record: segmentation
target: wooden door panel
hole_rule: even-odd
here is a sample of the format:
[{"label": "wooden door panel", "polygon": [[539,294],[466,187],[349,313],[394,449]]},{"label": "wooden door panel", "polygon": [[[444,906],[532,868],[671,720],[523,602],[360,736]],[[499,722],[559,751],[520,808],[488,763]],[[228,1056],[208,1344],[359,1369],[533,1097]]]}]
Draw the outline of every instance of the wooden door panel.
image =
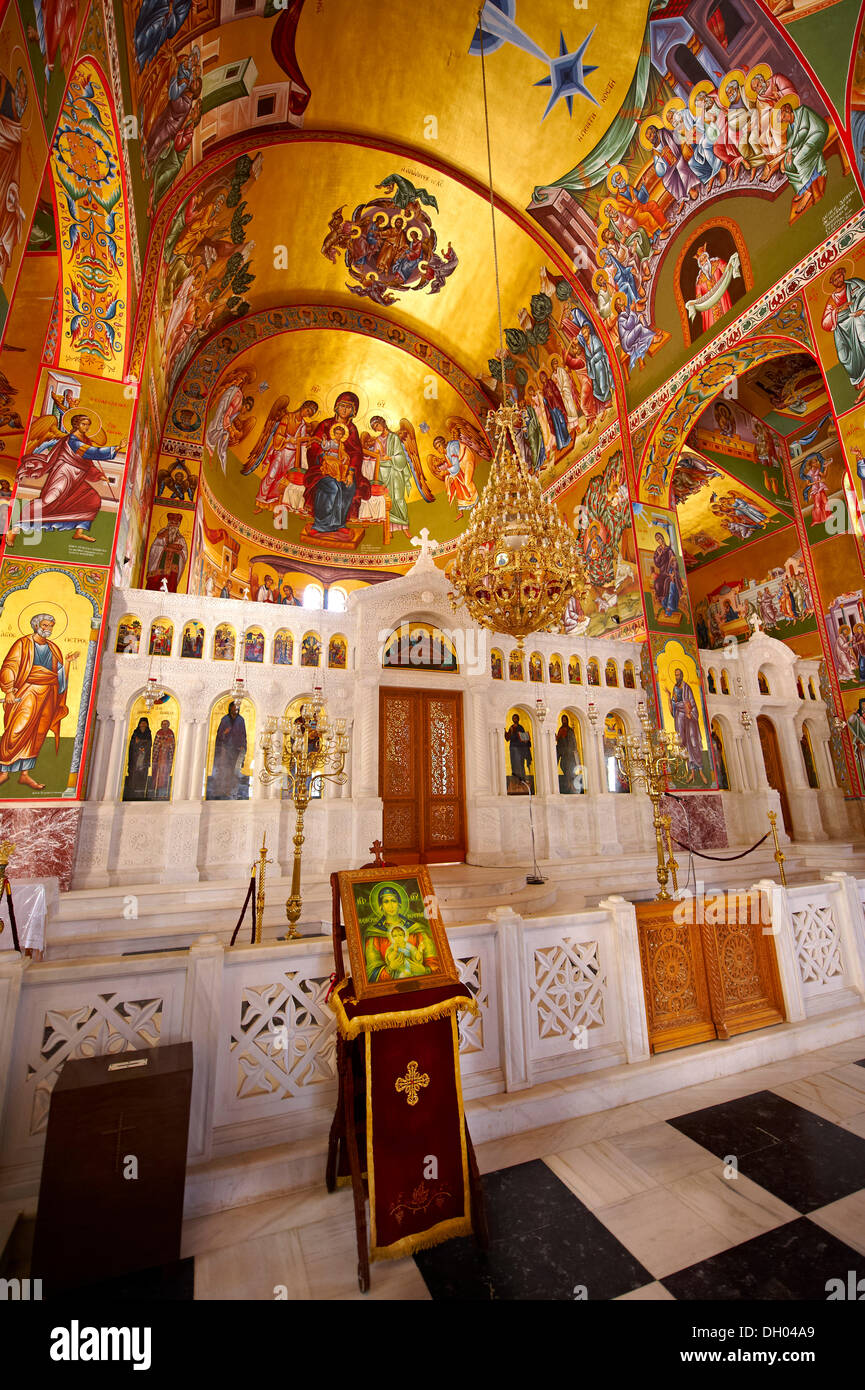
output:
[{"label": "wooden door panel", "polygon": [[419,801],[421,737],[418,705],[413,692],[383,690],[380,694],[380,728],[379,733],[380,791],[383,801],[382,840],[386,857],[395,862],[419,862],[422,849],[422,827]]},{"label": "wooden door panel", "polygon": [[462,745],[461,694],[444,693],[424,696],[424,845],[426,862],[463,859],[465,853],[462,772]]},{"label": "wooden door panel", "polygon": [[380,689],[380,730],[379,783],[383,806],[382,839],[386,857],[397,863],[463,861],[466,849],[462,715],[462,697],[460,692],[384,688]]},{"label": "wooden door panel", "polygon": [[700,929],[696,923],[677,923],[672,915],[677,904],[669,902],[635,904],[641,958],[650,1050],[654,1053],[692,1045],[716,1038],[707,983]]}]

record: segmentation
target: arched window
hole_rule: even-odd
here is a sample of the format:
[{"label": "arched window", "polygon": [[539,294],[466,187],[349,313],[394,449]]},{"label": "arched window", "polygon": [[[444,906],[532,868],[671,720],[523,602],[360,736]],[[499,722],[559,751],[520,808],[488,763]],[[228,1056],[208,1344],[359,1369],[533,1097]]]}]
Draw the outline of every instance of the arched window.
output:
[{"label": "arched window", "polygon": [[328,611],[341,612],[346,611],[347,603],[347,594],[345,590],[338,586],[333,586],[327,590],[326,606]]},{"label": "arched window", "polygon": [[157,618],[151,624],[149,640],[149,655],[170,656],[173,640],[174,625],[170,620],[163,618]]},{"label": "arched window", "polygon": [[723,734],[719,721],[716,719],[711,722],[711,736],[715,766],[718,778],[719,787],[723,790],[730,790],[729,776]]},{"label": "arched window", "polygon": [[583,753],[582,728],[574,710],[568,709],[562,712],[556,735],[556,757],[558,780],[558,789],[561,794],[584,794],[587,789]]},{"label": "arched window", "polygon": [[723,669],[721,673],[720,684],[720,689],[722,694],[726,695],[730,695],[730,689],[728,675],[726,669]]},{"label": "arched window", "polygon": [[600,670],[598,660],[593,658],[589,660],[587,667],[587,683],[591,686],[600,686]]},{"label": "arched window", "polygon": [[227,624],[221,624],[215,629],[213,644],[213,660],[235,661],[236,637],[234,628]]},{"label": "arched window", "polygon": [[320,637],[314,632],[307,632],[301,642],[301,651],[300,666],[317,667],[321,665],[322,646]]},{"label": "arched window", "polygon": [[763,671],[758,671],[758,688],[761,694],[768,695],[771,693],[768,681]]},{"label": "arched window", "polygon": [[707,674],[707,686],[709,694],[717,694],[716,674],[714,670],[710,668]]},{"label": "arched window", "polygon": [[798,696],[801,700],[805,700],[806,697],[801,676],[797,678],[797,692]]},{"label": "arched window", "polygon": [[263,630],[257,627],[251,627],[244,633],[243,644],[243,661],[254,663],[263,663],[264,657],[265,638]]},{"label": "arched window", "polygon": [[521,707],[514,707],[508,711],[504,734],[504,752],[506,772],[506,787],[508,795],[536,795],[534,754],[535,750],[534,724],[531,715]]},{"label": "arched window", "polygon": [[323,601],[324,595],[322,586],[318,584],[308,584],[305,588],[303,593],[302,608],[309,610],[321,610],[323,607]]},{"label": "arched window", "polygon": [[817,774],[809,725],[807,721],[803,724],[800,742],[809,788],[819,790],[819,779]]},{"label": "arched window", "polygon": [[615,661],[611,658],[607,660],[605,668],[605,684],[609,687],[618,687],[618,669]]},{"label": "arched window", "polygon": [[502,652],[499,649],[493,648],[490,654],[490,669],[492,680],[504,680],[504,660]]},{"label": "arched window", "polygon": [[811,700],[817,700],[817,693],[816,691],[813,677],[811,677],[808,684],[809,696]]},{"label": "arched window", "polygon": [[210,714],[204,793],[206,800],[245,800],[250,798],[255,744],[255,709],[251,700],[245,697],[239,700],[235,696],[226,694],[216,700]]},{"label": "arched window", "polygon": [[347,639],[338,633],[330,638],[328,645],[328,667],[336,669],[346,669],[347,663]]},{"label": "arched window", "polygon": [[272,653],[272,664],[291,665],[293,660],[293,636],[291,632],[285,629],[280,629],[274,634]]},{"label": "arched window", "polygon": [[123,801],[167,801],[171,800],[179,721],[179,706],[176,698],[166,693],[160,701],[149,708],[143,696],[137,697],[131,709],[127,734],[127,752],[122,791]]},{"label": "arched window", "polygon": [[180,657],[186,658],[201,659],[203,654],[205,631],[202,625],[195,620],[190,620],[185,624],[182,632]]},{"label": "arched window", "polygon": [[559,684],[563,684],[563,665],[561,656],[554,654],[550,657],[549,664],[549,679],[551,683]]},{"label": "arched window", "polygon": [[532,652],[529,657],[529,681],[533,683],[544,683],[544,664],[541,655],[536,652]]},{"label": "arched window", "polygon": [[635,690],[635,670],[633,662],[629,660],[625,662],[623,670],[623,676],[622,683],[624,688]]},{"label": "arched window", "polygon": [[575,655],[571,655],[568,661],[568,675],[569,683],[576,685],[582,685],[582,665],[580,659]]},{"label": "arched window", "polygon": [[617,714],[613,713],[606,716],[604,723],[603,744],[604,761],[607,790],[613,793],[630,793],[629,778],[620,766],[616,756],[617,738],[626,736],[626,730],[623,719]]},{"label": "arched window", "polygon": [[142,625],[140,618],[134,615],[127,614],[122,617],[118,625],[115,649],[115,653],[130,655],[139,655]]}]

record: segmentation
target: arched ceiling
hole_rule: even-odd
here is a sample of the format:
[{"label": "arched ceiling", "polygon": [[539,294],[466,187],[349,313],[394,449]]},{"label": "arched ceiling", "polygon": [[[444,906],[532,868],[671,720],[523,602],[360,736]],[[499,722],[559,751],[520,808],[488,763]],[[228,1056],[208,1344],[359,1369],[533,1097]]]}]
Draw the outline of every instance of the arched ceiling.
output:
[{"label": "arched ceiling", "polygon": [[[132,369],[147,379],[155,433],[175,455],[189,435],[175,423],[190,406],[183,383],[190,374],[214,406],[224,395],[226,362],[216,345],[238,320],[301,305],[347,314],[265,346],[255,337],[233,343],[231,354],[254,368],[255,408],[240,418],[264,423],[282,394],[293,412],[308,395],[330,410],[337,382],[351,382],[360,401],[357,429],[368,434],[373,413],[411,424],[423,468],[426,434],[459,415],[477,428],[484,411],[450,401],[453,381],[425,371],[398,335],[422,340],[457,372],[491,389],[498,333],[476,0],[409,8],[402,0],[286,0],[175,0],[167,24],[159,7],[143,3],[115,11],[124,106],[137,114],[139,141],[127,145],[126,160],[145,268]],[[722,92],[733,62],[780,75],[827,126],[828,206],[843,195],[851,213],[860,199],[855,185],[843,194],[844,156],[817,73],[805,68],[786,31],[751,0],[745,38],[708,20],[701,0],[633,0],[614,6],[581,8],[558,0],[486,0],[486,66],[502,303],[512,375],[542,411],[541,374],[566,345],[558,289],[589,320],[607,358],[604,406],[568,420],[567,447],[547,429],[542,479],[550,484],[615,418],[707,342],[685,312],[703,226],[718,221],[711,252],[729,258],[737,247],[743,270],[730,289],[735,314],[823,234],[823,207],[794,207],[795,190],[781,173],[748,167],[699,181],[677,207],[654,172],[645,120],[671,124],[694,59]],[[610,197],[614,167],[641,188],[632,258],[636,295],[604,296],[602,231],[616,215]],[[201,474],[210,502],[265,539],[269,533],[246,516],[246,489],[204,449]],[[426,523],[440,540],[454,533],[464,514],[429,468],[424,476],[437,501],[422,503],[422,485],[412,496],[411,531]],[[821,13],[826,34],[847,35],[845,6],[832,2]],[[299,518],[279,540],[301,544]],[[381,321],[392,326],[389,351],[382,344]],[[430,375],[441,398],[424,396]],[[400,548],[400,530],[381,549]],[[371,526],[360,546],[376,546]],[[625,310],[643,321],[621,325]]]}]

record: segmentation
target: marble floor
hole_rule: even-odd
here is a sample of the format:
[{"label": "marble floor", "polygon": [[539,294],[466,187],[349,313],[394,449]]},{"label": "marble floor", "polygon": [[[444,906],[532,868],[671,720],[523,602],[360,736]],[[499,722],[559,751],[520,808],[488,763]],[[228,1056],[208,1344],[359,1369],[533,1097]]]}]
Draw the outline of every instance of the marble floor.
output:
[{"label": "marble floor", "polygon": [[[140,1272],[84,1292],[99,1300],[401,1300],[827,1300],[827,1280],[865,1279],[865,1036],[774,1064],[480,1145],[477,1150],[490,1228],[490,1248],[481,1253],[472,1239],[456,1239],[407,1259],[373,1263],[369,1293],[358,1292],[353,1198],[347,1187],[328,1195],[323,1180],[317,1187],[185,1221],[181,1262],[171,1268]],[[20,1221],[0,1274],[27,1277],[33,1222]]]},{"label": "marble floor", "polygon": [[199,1300],[504,1299],[825,1299],[827,1279],[865,1276],[865,1037],[793,1059],[479,1146],[478,1151],[490,1226],[490,1248],[482,1254],[471,1239],[455,1240],[410,1258],[373,1264],[370,1293],[358,1293],[353,1201],[347,1188],[330,1195],[321,1187],[185,1222],[183,1255],[194,1262],[194,1297]]}]

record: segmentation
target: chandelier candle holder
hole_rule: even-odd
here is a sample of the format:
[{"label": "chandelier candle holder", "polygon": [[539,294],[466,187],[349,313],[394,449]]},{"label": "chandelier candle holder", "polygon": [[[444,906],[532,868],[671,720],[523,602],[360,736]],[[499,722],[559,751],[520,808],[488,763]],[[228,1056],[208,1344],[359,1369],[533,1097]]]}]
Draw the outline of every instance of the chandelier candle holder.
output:
[{"label": "chandelier candle holder", "polygon": [[290,895],[286,904],[286,916],[289,923],[288,939],[297,939],[300,935],[297,925],[302,912],[301,880],[304,816],[313,792],[320,794],[325,780],[343,786],[348,779],[344,770],[349,744],[345,718],[331,721],[319,686],[311,699],[302,704],[300,714],[293,719],[289,716],[268,716],[260,740],[260,746],[264,755],[264,766],[260,772],[260,780],[267,785],[286,777],[290,797],[295,807],[294,857]]},{"label": "chandelier candle holder", "polygon": [[496,439],[495,453],[484,493],[472,511],[469,523],[457,542],[456,555],[446,571],[452,587],[449,597],[455,612],[464,607],[479,626],[516,639],[518,651],[522,652],[525,638],[533,633],[560,630],[567,604],[584,587],[583,566],[576,536],[541,490],[539,480],[528,471],[516,440],[522,428],[522,409],[505,404],[489,415],[486,428]]},{"label": "chandelier candle holder", "polygon": [[667,886],[670,875],[670,867],[666,858],[664,817],[660,814],[660,801],[666,790],[668,775],[684,772],[686,757],[676,732],[656,729],[652,724],[645,706],[641,702],[640,711],[641,735],[619,735],[615,744],[615,757],[621,775],[628,780],[633,790],[635,783],[641,783],[652,803],[657,859],[656,872],[659,888],[655,901],[671,900],[672,896]]}]

